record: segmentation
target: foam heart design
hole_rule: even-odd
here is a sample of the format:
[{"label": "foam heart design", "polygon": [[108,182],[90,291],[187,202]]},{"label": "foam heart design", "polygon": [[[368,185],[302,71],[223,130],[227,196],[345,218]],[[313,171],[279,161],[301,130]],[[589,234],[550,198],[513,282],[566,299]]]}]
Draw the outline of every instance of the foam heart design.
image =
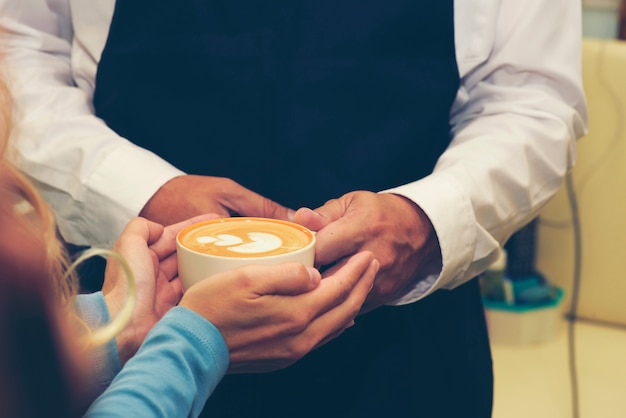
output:
[{"label": "foam heart design", "polygon": [[220,234],[216,237],[210,236],[202,236],[197,239],[198,243],[203,244],[207,244],[212,243],[217,246],[228,246],[240,244],[243,242],[243,239],[234,235],[226,234]]},{"label": "foam heart design", "polygon": [[247,234],[251,241],[247,243],[227,248],[228,250],[240,253],[244,253],[248,254],[272,251],[282,246],[282,241],[280,237],[272,234],[259,232],[251,232]]},{"label": "foam heart design", "polygon": [[197,242],[201,244],[212,244],[216,246],[225,247],[230,251],[245,254],[261,253],[264,252],[272,251],[282,246],[282,241],[280,237],[272,234],[260,232],[251,232],[246,234],[250,241],[245,243],[241,237],[229,234],[220,234],[216,236],[201,236],[197,238]]}]

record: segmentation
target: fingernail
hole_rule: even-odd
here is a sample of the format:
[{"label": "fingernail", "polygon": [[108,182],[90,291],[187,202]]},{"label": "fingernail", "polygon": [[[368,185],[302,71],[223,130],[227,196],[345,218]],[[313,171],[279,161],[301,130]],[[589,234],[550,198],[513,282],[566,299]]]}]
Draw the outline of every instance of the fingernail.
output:
[{"label": "fingernail", "polygon": [[312,209],[307,207],[302,207],[298,210],[304,212],[308,212],[313,215],[318,217],[321,216],[321,215]]},{"label": "fingernail", "polygon": [[310,281],[313,283],[318,283],[321,279],[321,275],[319,271],[316,268],[312,267],[307,267],[307,271],[308,271],[310,277]]},{"label": "fingernail", "polygon": [[293,221],[295,216],[295,210],[289,209],[288,208],[287,216],[289,221]]},{"label": "fingernail", "polygon": [[316,211],[312,209],[309,209],[311,213],[315,215],[317,217],[321,217],[320,213],[319,213]]}]

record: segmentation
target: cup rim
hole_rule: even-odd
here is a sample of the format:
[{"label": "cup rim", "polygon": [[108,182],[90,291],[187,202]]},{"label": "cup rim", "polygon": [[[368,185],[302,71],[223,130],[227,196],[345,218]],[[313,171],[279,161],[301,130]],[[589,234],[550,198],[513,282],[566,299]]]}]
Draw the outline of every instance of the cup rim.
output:
[{"label": "cup rim", "polygon": [[[212,219],[195,223],[184,228],[176,234],[176,243],[178,247],[195,254],[207,257],[225,259],[242,259],[240,260],[270,259],[283,257],[289,254],[295,254],[306,251],[315,245],[316,239],[314,232],[302,225],[290,221],[279,219],[259,217],[242,217],[237,216],[233,217],[227,217]],[[232,222],[240,222],[242,221],[252,221],[282,224],[299,230],[309,237],[310,241],[307,245],[295,250],[284,253],[264,256],[231,256],[211,254],[195,250],[185,245],[181,241],[181,237],[186,233],[193,229],[209,224],[225,223]]]}]

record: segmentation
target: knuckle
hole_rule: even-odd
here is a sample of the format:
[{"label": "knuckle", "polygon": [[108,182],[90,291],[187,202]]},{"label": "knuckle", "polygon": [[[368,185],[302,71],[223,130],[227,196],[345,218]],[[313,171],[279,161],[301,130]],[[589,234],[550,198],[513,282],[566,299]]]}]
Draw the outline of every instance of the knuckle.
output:
[{"label": "knuckle", "polygon": [[215,177],[214,180],[218,190],[222,192],[226,192],[232,189],[235,184],[235,183],[232,179],[224,177]]},{"label": "knuckle", "polygon": [[283,322],[284,324],[284,333],[287,335],[296,335],[300,334],[305,331],[309,324],[312,315],[307,308],[297,310],[288,312],[284,312]]},{"label": "knuckle", "polygon": [[280,214],[279,213],[280,209],[279,205],[270,199],[268,198],[263,198],[262,207],[263,213],[267,214],[267,216],[275,217]]},{"label": "knuckle", "polygon": [[294,339],[290,344],[285,344],[285,358],[291,362],[297,361],[306,355],[314,346],[314,344],[310,338],[304,337]]},{"label": "knuckle", "polygon": [[341,303],[345,303],[348,299],[349,300],[352,293],[353,288],[352,287],[347,285],[348,284],[344,284],[339,288],[338,299]]},{"label": "knuckle", "polygon": [[253,287],[256,281],[253,272],[254,270],[248,266],[244,266],[237,271],[232,273],[235,278],[236,276],[237,283],[240,288],[244,288],[248,289]]},{"label": "knuckle", "polygon": [[365,299],[365,295],[362,297],[357,299],[357,298],[352,299],[347,302],[348,316],[350,320],[354,319],[358,314],[362,306]]}]

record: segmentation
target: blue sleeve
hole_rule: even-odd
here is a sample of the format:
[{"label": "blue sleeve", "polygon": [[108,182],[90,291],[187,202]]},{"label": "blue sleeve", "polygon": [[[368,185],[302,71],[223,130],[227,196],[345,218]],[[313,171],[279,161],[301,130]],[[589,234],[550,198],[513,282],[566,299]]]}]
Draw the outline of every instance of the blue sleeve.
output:
[{"label": "blue sleeve", "polygon": [[175,307],[166,314],[149,333],[136,355],[129,360],[108,388],[91,406],[87,412],[86,417],[125,417],[129,416],[162,417],[198,417],[206,401],[226,372],[229,364],[229,354],[226,344],[217,328],[204,318],[183,307]]},{"label": "blue sleeve", "polygon": [[[90,386],[88,393],[94,397],[100,395],[108,386],[121,368],[116,342],[113,338],[109,343],[93,349],[88,352],[89,359],[91,366],[91,375],[89,381]],[[76,312],[91,330],[98,328],[108,323],[110,319],[107,307],[102,292],[93,292],[95,293],[77,295],[74,304]]]}]

